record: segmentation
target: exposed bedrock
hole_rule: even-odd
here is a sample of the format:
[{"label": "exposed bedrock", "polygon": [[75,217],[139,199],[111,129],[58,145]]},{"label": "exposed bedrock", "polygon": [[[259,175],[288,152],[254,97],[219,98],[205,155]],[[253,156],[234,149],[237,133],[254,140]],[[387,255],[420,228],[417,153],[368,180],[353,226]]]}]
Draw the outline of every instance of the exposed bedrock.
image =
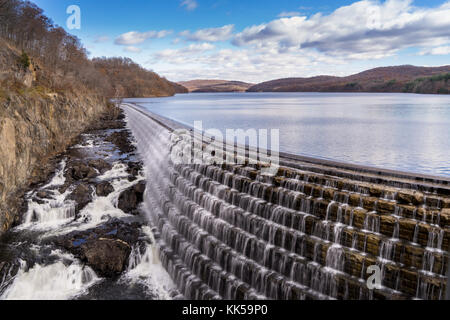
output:
[{"label": "exposed bedrock", "polygon": [[[33,190],[29,197],[29,209],[23,220],[30,223],[55,222],[67,219],[68,225],[63,224],[61,228],[68,227],[71,232],[56,236],[44,237],[42,241],[51,247],[55,246],[72,254],[94,270],[100,277],[115,278],[123,273],[136,258],[132,252],[145,252],[150,240],[143,230],[144,225],[139,208],[142,203],[146,185],[142,178],[142,163],[137,159],[136,154],[128,152],[130,148],[124,148],[124,144],[132,145],[131,134],[124,126],[123,117],[119,116],[117,120],[109,120],[105,123],[83,133],[72,147],[59,156],[61,163],[51,179],[47,179]],[[104,204],[121,209],[123,213],[116,212],[110,207],[108,208],[117,215],[110,216],[107,211],[103,215],[102,210]],[[70,222],[77,226],[87,223],[92,223],[88,230],[72,231],[78,228],[70,229]],[[122,144],[117,144],[107,137],[112,135],[121,137]],[[95,212],[100,215],[93,222],[90,217]],[[101,203],[99,207],[95,206],[96,200]],[[43,211],[37,204],[43,204]],[[108,157],[102,158],[106,151]],[[8,265],[8,271],[13,267]],[[51,209],[55,210],[52,216]]]},{"label": "exposed bedrock", "polygon": [[118,202],[118,208],[125,212],[133,214],[137,214],[138,212],[139,205],[143,202],[145,189],[146,189],[146,182],[144,181],[139,183],[134,186],[129,188],[123,192],[119,197]]},{"label": "exposed bedrock", "polygon": [[[173,164],[169,153],[174,140],[182,150],[183,145],[160,120],[155,121],[133,108],[125,106],[131,129],[137,141],[138,150],[144,158],[148,184],[144,199],[153,224],[156,228],[161,260],[186,298],[203,299],[445,299],[450,241],[450,189],[446,181],[433,181],[333,167],[320,162],[315,163],[289,160],[293,165],[282,165],[274,178],[261,173],[261,165],[239,165]],[[379,270],[381,285],[369,290],[367,281],[372,274],[367,269],[373,265]]]},{"label": "exposed bedrock", "polygon": [[[57,163],[53,157],[62,152],[71,144],[78,135],[99,119],[101,114],[106,113],[112,116],[117,113],[113,106],[107,104],[103,99],[87,95],[76,96],[67,94],[54,97],[25,97],[15,96],[0,105],[0,140],[2,144],[0,151],[0,233],[10,228],[19,221],[23,199],[24,192],[31,186],[39,183],[53,171]],[[75,177],[93,174],[84,170],[84,168],[78,168],[81,170],[74,173]]]}]

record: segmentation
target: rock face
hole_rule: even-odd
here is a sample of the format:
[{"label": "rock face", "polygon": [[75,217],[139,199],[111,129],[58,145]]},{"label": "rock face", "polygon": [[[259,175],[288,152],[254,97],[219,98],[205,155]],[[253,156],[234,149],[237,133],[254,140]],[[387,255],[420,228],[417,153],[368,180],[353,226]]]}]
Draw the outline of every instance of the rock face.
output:
[{"label": "rock face", "polygon": [[76,202],[75,211],[76,215],[77,214],[87,206],[92,200],[92,191],[89,185],[85,184],[81,184],[69,195],[68,199]]},{"label": "rock face", "polygon": [[103,174],[108,171],[112,168],[111,164],[110,164],[104,160],[100,159],[93,159],[95,160],[90,160],[88,164],[90,165],[88,166],[95,168],[101,174]]},{"label": "rock face", "polygon": [[[103,113],[111,111],[113,107],[97,97],[86,95],[61,94],[55,99],[38,95],[24,96],[13,96],[7,101],[0,101],[0,140],[2,144],[0,151],[0,233],[8,229],[18,221],[21,206],[20,199],[24,191],[28,186],[39,182],[55,168],[51,164],[52,157],[64,151],[67,146],[71,144],[72,140],[76,137]],[[83,178],[93,175],[92,171],[86,172],[84,166],[74,173],[75,178]]]},{"label": "rock face", "polygon": [[102,197],[106,197],[113,192],[114,192],[114,189],[112,185],[108,182],[102,182],[96,186],[96,192],[97,196]]},{"label": "rock face", "polygon": [[101,238],[99,239],[88,243],[82,246],[84,256],[87,263],[89,265],[100,274],[104,276],[109,277],[119,274],[126,268],[128,258],[131,252],[131,247],[126,242],[119,240]]},{"label": "rock face", "polygon": [[118,208],[127,213],[136,214],[139,204],[143,202],[144,193],[146,188],[145,182],[141,182],[136,185],[124,191],[119,197],[118,204]]}]

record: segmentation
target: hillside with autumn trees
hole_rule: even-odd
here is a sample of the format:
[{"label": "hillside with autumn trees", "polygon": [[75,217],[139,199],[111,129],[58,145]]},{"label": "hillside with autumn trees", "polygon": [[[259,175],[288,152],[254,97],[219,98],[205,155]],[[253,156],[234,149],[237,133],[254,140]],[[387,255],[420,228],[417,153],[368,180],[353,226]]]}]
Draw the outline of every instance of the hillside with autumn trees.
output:
[{"label": "hillside with autumn trees", "polygon": [[19,0],[0,0],[0,85],[4,96],[9,89],[19,90],[24,85],[22,79],[28,68],[32,67],[32,83],[26,87],[39,87],[39,91],[58,92],[76,92],[80,90],[105,97],[138,97],[169,96],[179,92],[188,92],[183,87],[166,80],[155,73],[147,70],[126,58],[103,58],[92,60],[88,58],[88,53],[78,38],[68,33],[61,27],[56,25],[44,14],[42,9],[30,2]]},{"label": "hillside with autumn trees", "polygon": [[170,96],[178,92],[186,92],[184,88],[171,82],[125,58],[109,58],[89,59],[88,53],[78,38],[68,33],[61,27],[56,25],[44,14],[42,9],[30,2],[19,0],[0,0],[0,202],[0,234],[17,223],[21,215],[24,196],[27,188],[52,172],[52,159],[63,152],[87,129],[118,116],[119,110],[110,102],[111,98]]},{"label": "hillside with autumn trees", "polygon": [[450,66],[434,67],[422,67],[407,65],[402,66],[382,67],[369,70],[353,75],[347,77],[325,76],[320,76],[308,78],[288,78],[269,81],[258,84],[248,89],[249,92],[387,92],[410,93],[433,94],[450,94]]}]

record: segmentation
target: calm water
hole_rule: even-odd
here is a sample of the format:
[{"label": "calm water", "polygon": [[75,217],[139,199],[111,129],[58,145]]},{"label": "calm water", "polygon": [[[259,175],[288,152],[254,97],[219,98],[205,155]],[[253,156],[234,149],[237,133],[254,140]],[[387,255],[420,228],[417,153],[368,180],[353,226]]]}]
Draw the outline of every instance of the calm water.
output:
[{"label": "calm water", "polygon": [[225,129],[280,129],[280,151],[320,158],[427,174],[450,176],[450,96],[401,94],[312,93],[233,93],[215,94],[200,94],[178,95],[174,97],[154,99],[129,99],[153,112],[192,126],[195,121],[202,120],[204,129],[214,128],[221,129],[225,134]]}]

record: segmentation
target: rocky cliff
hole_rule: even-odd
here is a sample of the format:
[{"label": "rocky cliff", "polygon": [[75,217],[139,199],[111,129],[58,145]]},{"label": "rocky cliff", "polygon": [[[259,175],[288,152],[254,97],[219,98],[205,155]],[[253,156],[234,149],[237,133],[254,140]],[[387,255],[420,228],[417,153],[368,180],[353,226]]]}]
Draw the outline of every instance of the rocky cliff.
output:
[{"label": "rocky cliff", "polygon": [[2,146],[0,150],[0,233],[8,229],[18,221],[22,204],[21,197],[28,186],[39,181],[51,169],[50,158],[63,151],[69,144],[76,137],[102,113],[107,111],[110,107],[103,101],[97,98],[89,96],[58,95],[53,97],[31,94],[26,96],[11,96],[0,103],[0,140]]},{"label": "rocky cliff", "polygon": [[112,112],[114,106],[108,105],[105,99],[86,89],[74,89],[55,92],[43,85],[39,78],[47,71],[31,58],[3,40],[0,50],[0,209],[0,233],[10,228],[20,217],[22,196],[29,185],[38,182],[47,173],[52,170],[50,159],[65,149],[73,139],[79,135],[85,128],[98,119],[99,115],[105,112]]}]

